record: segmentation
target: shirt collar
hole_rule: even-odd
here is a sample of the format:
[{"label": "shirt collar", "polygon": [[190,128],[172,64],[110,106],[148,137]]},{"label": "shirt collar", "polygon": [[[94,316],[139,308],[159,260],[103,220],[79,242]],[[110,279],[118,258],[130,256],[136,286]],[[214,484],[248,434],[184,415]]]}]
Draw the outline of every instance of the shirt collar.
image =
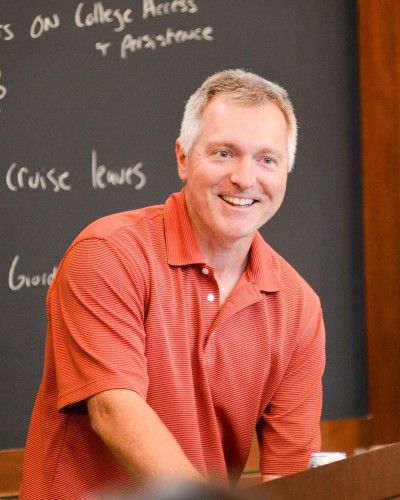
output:
[{"label": "shirt collar", "polygon": [[[184,188],[181,192],[175,193],[168,198],[165,204],[165,232],[168,264],[172,266],[182,266],[194,264],[206,264],[199,250],[187,212],[185,203]],[[280,274],[279,262],[275,253],[264,240],[258,231],[254,237],[251,247],[249,262],[247,268],[247,273],[249,280],[257,286],[261,291],[270,292],[278,291],[284,289],[284,284]]]},{"label": "shirt collar", "polygon": [[191,224],[187,213],[184,192],[183,188],[181,192],[175,193],[168,198],[165,204],[165,230],[168,264],[174,266],[181,266],[200,263],[205,264],[204,259],[201,254],[197,244]]},{"label": "shirt collar", "polygon": [[279,260],[277,255],[265,241],[258,231],[255,235],[251,246],[249,262],[247,268],[247,273],[250,281],[251,281],[259,287],[260,291],[269,292],[276,292],[285,288],[284,282],[281,276]]}]

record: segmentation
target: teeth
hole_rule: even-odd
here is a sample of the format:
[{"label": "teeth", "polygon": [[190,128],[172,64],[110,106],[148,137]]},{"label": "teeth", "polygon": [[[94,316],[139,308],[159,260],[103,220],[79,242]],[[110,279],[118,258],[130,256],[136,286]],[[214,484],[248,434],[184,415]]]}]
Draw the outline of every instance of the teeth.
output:
[{"label": "teeth", "polygon": [[224,200],[233,204],[243,206],[252,204],[254,200],[252,199],[246,199],[234,197],[226,196],[221,196]]}]

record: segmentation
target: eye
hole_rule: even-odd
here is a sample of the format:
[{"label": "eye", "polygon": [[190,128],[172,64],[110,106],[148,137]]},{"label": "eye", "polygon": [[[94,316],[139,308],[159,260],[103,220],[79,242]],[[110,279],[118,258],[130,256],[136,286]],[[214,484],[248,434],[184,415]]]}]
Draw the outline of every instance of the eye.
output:
[{"label": "eye", "polygon": [[229,156],[229,152],[225,150],[221,150],[216,152],[216,156],[217,156],[221,158],[228,158]]},{"label": "eye", "polygon": [[261,159],[261,164],[265,166],[269,166],[273,167],[278,166],[278,162],[276,159],[269,156],[263,156]]},{"label": "eye", "polygon": [[271,159],[273,158],[267,157],[263,157],[262,160],[262,162],[269,165],[273,163],[275,162]]}]

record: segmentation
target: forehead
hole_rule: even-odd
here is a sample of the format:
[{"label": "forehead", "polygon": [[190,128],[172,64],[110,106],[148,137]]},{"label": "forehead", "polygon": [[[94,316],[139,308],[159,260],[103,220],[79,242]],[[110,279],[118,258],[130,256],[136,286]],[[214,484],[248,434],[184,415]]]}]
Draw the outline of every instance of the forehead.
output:
[{"label": "forehead", "polygon": [[202,136],[229,137],[249,140],[253,139],[259,141],[263,138],[267,139],[282,140],[286,143],[288,130],[287,123],[284,115],[277,105],[271,102],[267,102],[261,105],[248,105],[222,96],[218,96],[211,99],[203,110],[201,121],[201,130],[199,140]]},{"label": "forehead", "polygon": [[275,120],[286,125],[286,120],[284,114],[276,104],[271,101],[267,101],[263,104],[255,105],[246,104],[234,99],[223,96],[215,96],[205,106],[201,115],[202,122],[214,119],[237,118],[241,116],[246,117],[252,117],[255,119]]}]

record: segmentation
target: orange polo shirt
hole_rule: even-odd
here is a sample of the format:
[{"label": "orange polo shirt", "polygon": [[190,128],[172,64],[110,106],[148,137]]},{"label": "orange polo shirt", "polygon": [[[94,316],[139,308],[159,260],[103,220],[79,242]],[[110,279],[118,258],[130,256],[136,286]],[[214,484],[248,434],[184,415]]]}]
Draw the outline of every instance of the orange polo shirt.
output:
[{"label": "orange polo shirt", "polygon": [[169,197],[165,204],[108,216],[93,223],[79,235],[68,250],[50,287],[47,299],[48,326],[44,375],[35,404],[27,442],[21,499],[80,499],[99,491],[113,491],[134,485],[91,427],[83,401],[98,392],[115,388],[130,389],[140,394],[157,413],[174,435],[190,460],[201,473],[212,480],[235,483],[244,467],[254,431],[257,427],[261,448],[261,469],[264,473],[289,474],[306,468],[311,453],[320,447],[321,379],[324,367],[324,329],[319,299],[303,279],[256,234],[253,241],[247,270],[223,307],[219,307],[219,292],[213,269],[200,255],[186,211],[183,191]]}]

